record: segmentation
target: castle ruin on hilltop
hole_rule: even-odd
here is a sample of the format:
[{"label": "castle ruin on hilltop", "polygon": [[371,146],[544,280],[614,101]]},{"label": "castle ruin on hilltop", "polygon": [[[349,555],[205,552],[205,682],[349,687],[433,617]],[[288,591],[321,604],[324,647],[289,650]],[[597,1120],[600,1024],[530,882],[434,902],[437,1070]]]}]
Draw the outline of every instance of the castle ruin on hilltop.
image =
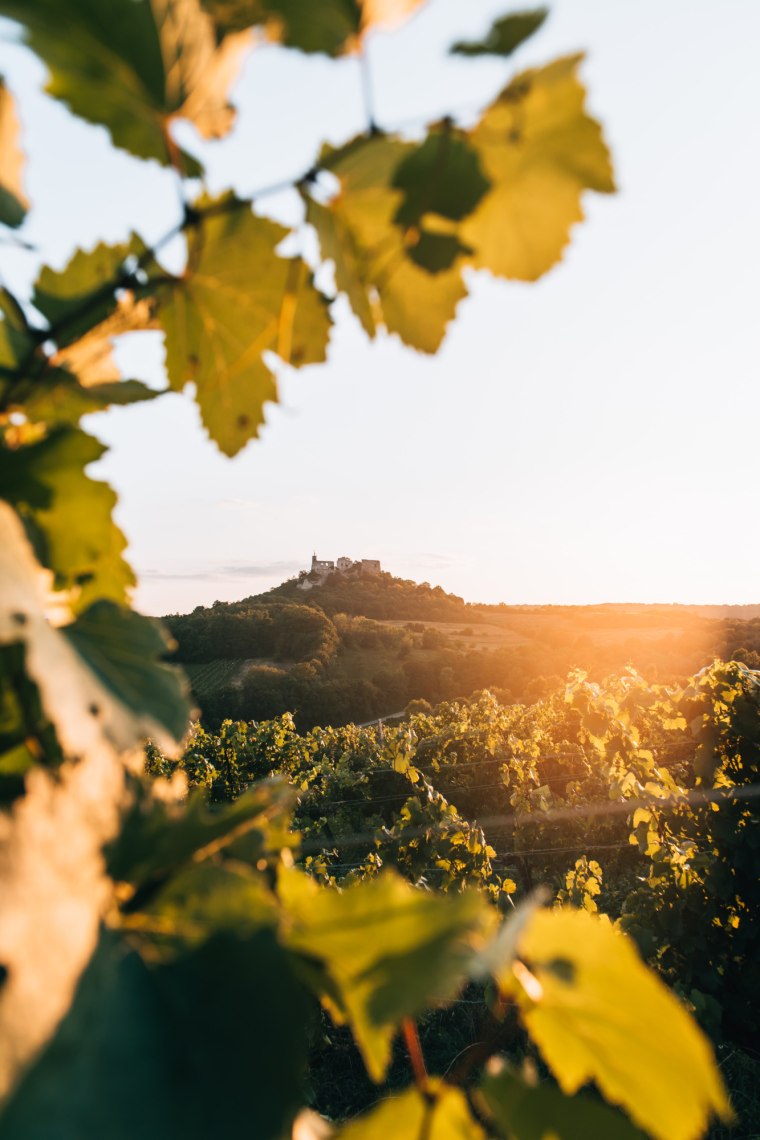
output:
[{"label": "castle ruin on hilltop", "polygon": [[298,587],[307,590],[323,582],[330,576],[334,574],[343,574],[349,571],[358,572],[362,574],[381,574],[381,564],[379,560],[369,559],[353,560],[345,556],[340,556],[337,561],[319,560],[314,552],[312,558],[310,571],[302,571],[299,577]]}]

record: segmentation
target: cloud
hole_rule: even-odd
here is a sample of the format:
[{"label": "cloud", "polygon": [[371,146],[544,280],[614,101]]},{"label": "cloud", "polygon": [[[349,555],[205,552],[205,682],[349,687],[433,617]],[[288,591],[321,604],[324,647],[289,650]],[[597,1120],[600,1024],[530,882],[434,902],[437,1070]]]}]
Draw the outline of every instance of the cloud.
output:
[{"label": "cloud", "polygon": [[204,568],[184,570],[143,569],[139,575],[143,580],[166,581],[206,581],[232,579],[268,579],[274,577],[286,578],[305,568],[301,562],[291,561],[272,561],[261,563],[230,563],[214,565],[208,565]]}]

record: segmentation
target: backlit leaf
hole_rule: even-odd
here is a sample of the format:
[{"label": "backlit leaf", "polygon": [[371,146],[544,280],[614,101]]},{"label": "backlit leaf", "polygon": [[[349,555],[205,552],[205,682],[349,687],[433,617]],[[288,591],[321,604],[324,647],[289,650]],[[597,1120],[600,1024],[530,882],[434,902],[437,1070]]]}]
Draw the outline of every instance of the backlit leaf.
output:
[{"label": "backlit leaf", "polygon": [[227,93],[238,72],[249,39],[234,35],[218,43],[213,20],[195,0],[88,0],[6,0],[3,12],[23,24],[26,41],[48,66],[50,74],[47,90],[83,119],[107,128],[114,143],[135,155],[183,167],[186,173],[197,173],[200,168],[171,142],[170,123],[173,118],[189,118],[205,137],[219,137],[229,130],[234,115],[227,102]]},{"label": "backlit leaf", "polygon": [[536,913],[519,938],[518,953],[522,960],[514,966],[518,996],[525,1025],[566,1094],[573,1094],[590,1080],[595,1082],[607,1100],[623,1107],[633,1120],[658,1140],[695,1140],[703,1133],[712,1114],[731,1117],[724,1087],[706,1038],[671,991],[639,959],[633,943],[609,924],[582,911],[563,909]]},{"label": "backlit leaf", "polygon": [[134,233],[127,242],[114,245],[101,243],[90,250],[77,250],[62,271],[45,267],[40,271],[34,288],[33,303],[53,327],[56,342],[61,349],[92,333],[96,326],[119,313],[122,328],[117,327],[109,334],[115,336],[132,328],[149,327],[150,311],[145,305],[138,307],[133,302],[117,302],[116,291],[124,278],[127,259],[141,256],[145,251],[144,242]]},{"label": "backlit leaf", "polygon": [[509,56],[541,27],[549,14],[548,8],[540,8],[535,10],[515,12],[495,21],[485,38],[479,41],[456,42],[451,49],[452,53],[470,56],[478,56],[486,54]]},{"label": "backlit leaf", "polygon": [[104,454],[106,447],[79,429],[60,426],[39,442],[15,449],[0,448],[0,494],[15,506],[30,529],[42,563],[53,571],[58,588],[73,590],[72,602],[79,611],[100,597],[123,602],[135,578],[122,556],[127,542],[111,518],[117,497],[108,484],[90,479],[84,468]]},{"label": "backlit leaf", "polygon": [[24,218],[29,205],[23,189],[23,174],[24,156],[19,144],[20,130],[13,97],[0,77],[0,223],[14,227],[20,225]]},{"label": "backlit leaf", "polygon": [[418,149],[413,145],[387,137],[356,141],[331,155],[327,152],[322,161],[340,181],[340,193],[326,206],[307,196],[307,220],[315,226],[324,256],[334,260],[336,287],[345,293],[368,335],[373,336],[378,324],[399,335],[404,343],[430,354],[441,345],[447,325],[466,291],[458,266],[434,274],[416,264],[409,255],[409,248],[420,236],[406,233],[394,220],[406,197],[392,182],[402,162]]},{"label": "backlit leaf", "polygon": [[484,899],[476,893],[442,896],[414,889],[390,871],[374,879],[355,883],[341,891],[318,888],[313,880],[296,870],[281,873],[278,890],[285,910],[283,935],[288,947],[323,962],[336,988],[329,1012],[349,1022],[372,1079],[381,1081],[389,1061],[392,1036],[403,1017],[416,1015],[429,1003],[452,998],[461,982],[472,954],[471,938],[486,919]]},{"label": "backlit leaf", "polygon": [[[189,270],[181,280],[167,289],[157,317],[166,335],[166,363],[171,388],[181,391],[188,382],[195,383],[196,397],[207,432],[226,455],[234,455],[257,433],[264,420],[263,404],[278,399],[275,377],[261,356],[268,349],[295,366],[324,361],[330,323],[326,303],[313,284],[311,274],[302,259],[278,257],[276,247],[289,232],[279,224],[254,216],[248,207],[230,197],[220,200],[221,210],[203,221],[189,236]],[[198,207],[209,206],[205,198]]]},{"label": "backlit leaf", "polygon": [[483,115],[469,136],[492,187],[473,214],[462,222],[461,239],[474,248],[473,264],[503,277],[534,281],[559,261],[573,225],[582,220],[581,195],[586,188],[609,194],[614,188],[610,159],[600,126],[584,109],[585,92],[576,75],[582,56],[563,58],[541,69],[528,71],[515,78]]},{"label": "backlit leaf", "polygon": [[472,1140],[485,1140],[485,1133],[470,1113],[465,1095],[461,1090],[433,1081],[429,1097],[425,1097],[414,1087],[400,1095],[386,1099],[365,1115],[352,1121],[339,1132],[337,1140],[401,1140]]}]

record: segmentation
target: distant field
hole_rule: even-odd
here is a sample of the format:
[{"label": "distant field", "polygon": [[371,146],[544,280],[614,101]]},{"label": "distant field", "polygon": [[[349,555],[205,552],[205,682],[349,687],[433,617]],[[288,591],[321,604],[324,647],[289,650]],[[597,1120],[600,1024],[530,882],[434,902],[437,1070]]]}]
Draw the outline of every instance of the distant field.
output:
[{"label": "distant field", "polygon": [[273,666],[279,669],[287,670],[292,663],[275,662],[268,658],[249,658],[247,659],[219,659],[197,664],[183,664],[183,668],[190,680],[194,692],[199,696],[210,692],[219,687],[240,682],[248,669],[257,666]]},{"label": "distant field", "polygon": [[231,682],[241,671],[244,662],[232,659],[220,659],[198,664],[187,664],[183,667],[190,680],[192,687],[196,693],[204,693],[220,686]]},{"label": "distant field", "polygon": [[[722,624],[719,617],[708,617],[690,611],[685,607],[645,607],[629,610],[579,608],[574,612],[563,608],[526,611],[507,609],[502,613],[496,613],[491,622],[443,621],[422,621],[416,624],[439,631],[459,650],[491,650],[531,645],[537,642],[547,645],[570,645],[579,641],[587,645],[610,646],[629,646],[647,644],[671,637],[687,637],[694,643],[712,647]],[[404,628],[409,622],[388,619],[381,624]]]},{"label": "distant field", "polygon": [[479,623],[470,625],[465,621],[448,622],[442,621],[423,621],[419,623],[411,623],[406,620],[385,620],[381,624],[403,628],[410,624],[421,624],[424,628],[438,630],[452,640],[458,647],[468,649],[493,649],[505,647],[513,647],[527,643],[532,639],[502,624],[492,623]]}]

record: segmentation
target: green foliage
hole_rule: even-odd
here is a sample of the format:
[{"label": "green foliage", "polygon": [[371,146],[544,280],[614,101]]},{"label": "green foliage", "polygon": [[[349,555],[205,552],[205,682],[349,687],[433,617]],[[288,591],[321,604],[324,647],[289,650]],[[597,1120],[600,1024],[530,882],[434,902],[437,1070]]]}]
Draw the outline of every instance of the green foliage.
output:
[{"label": "green foliage", "polygon": [[481,41],[457,42],[451,49],[452,53],[468,56],[478,56],[486,54],[509,56],[542,26],[549,13],[547,8],[534,9],[536,10],[516,12],[495,21],[485,38]]},{"label": "green foliage", "polygon": [[277,400],[274,376],[262,359],[262,353],[272,349],[286,362],[300,365],[324,361],[330,324],[324,300],[313,287],[311,275],[301,258],[283,259],[274,251],[289,231],[273,222],[253,215],[249,206],[229,194],[215,200],[203,197],[193,208],[207,214],[203,224],[191,227],[187,255],[194,272],[168,286],[166,299],[159,309],[159,320],[166,337],[167,369],[170,386],[179,392],[192,380],[205,427],[225,455],[233,456],[257,433],[263,421],[263,403]]}]

